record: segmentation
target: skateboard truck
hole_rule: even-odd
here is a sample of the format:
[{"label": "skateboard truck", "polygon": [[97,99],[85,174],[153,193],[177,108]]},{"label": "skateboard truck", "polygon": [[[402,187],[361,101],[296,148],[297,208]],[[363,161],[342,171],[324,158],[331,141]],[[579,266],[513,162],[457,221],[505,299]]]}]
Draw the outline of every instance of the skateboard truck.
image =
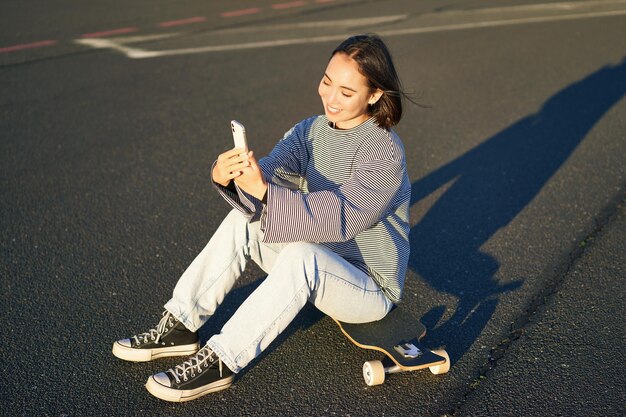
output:
[{"label": "skateboard truck", "polygon": [[411,343],[405,343],[398,345],[394,346],[394,349],[399,353],[405,358],[412,359],[417,358],[423,354],[421,350]]}]

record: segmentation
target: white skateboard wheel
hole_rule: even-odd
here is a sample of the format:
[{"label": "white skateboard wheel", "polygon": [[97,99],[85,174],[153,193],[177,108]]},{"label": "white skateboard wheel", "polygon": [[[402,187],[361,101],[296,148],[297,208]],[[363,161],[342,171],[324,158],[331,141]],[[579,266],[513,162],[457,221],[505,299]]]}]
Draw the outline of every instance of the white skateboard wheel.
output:
[{"label": "white skateboard wheel", "polygon": [[368,386],[373,386],[383,384],[385,379],[385,370],[383,365],[381,361],[375,360],[377,361],[368,361],[364,363],[363,368],[363,375],[365,382]]},{"label": "white skateboard wheel", "polygon": [[432,352],[437,355],[444,357],[446,360],[446,362],[442,364],[429,367],[429,369],[434,375],[444,374],[448,372],[450,368],[450,361],[449,356],[445,350],[433,350]]}]

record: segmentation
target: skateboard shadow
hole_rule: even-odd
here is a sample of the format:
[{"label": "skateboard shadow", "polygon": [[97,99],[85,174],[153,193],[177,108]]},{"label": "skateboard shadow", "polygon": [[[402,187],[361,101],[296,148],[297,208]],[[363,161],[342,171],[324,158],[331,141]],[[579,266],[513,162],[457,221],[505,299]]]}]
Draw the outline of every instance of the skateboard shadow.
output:
[{"label": "skateboard shadow", "polygon": [[[507,225],[529,204],[608,110],[626,94],[626,58],[618,65],[604,67],[560,91],[546,101],[540,110],[521,119],[460,157],[413,183],[411,207],[431,195],[441,194],[434,204],[412,228],[410,236],[411,252],[409,267],[437,291],[452,295],[458,299],[456,310],[445,322],[439,323],[447,306],[436,306],[421,319],[429,330],[428,338],[446,344],[453,362],[463,357],[494,314],[501,294],[518,289],[524,280],[509,276],[506,283],[499,283],[495,276],[500,266],[499,261],[481,248],[494,234]],[[536,224],[551,220],[539,218]]]}]

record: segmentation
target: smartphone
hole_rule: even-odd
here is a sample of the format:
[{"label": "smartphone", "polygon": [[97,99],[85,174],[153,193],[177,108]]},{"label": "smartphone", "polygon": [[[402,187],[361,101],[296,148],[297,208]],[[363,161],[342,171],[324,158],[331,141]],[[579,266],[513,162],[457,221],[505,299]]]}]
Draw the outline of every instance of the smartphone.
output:
[{"label": "smartphone", "polygon": [[234,144],[234,148],[243,148],[247,153],[248,149],[246,135],[244,126],[239,122],[235,120],[231,120],[231,128],[233,136]]}]

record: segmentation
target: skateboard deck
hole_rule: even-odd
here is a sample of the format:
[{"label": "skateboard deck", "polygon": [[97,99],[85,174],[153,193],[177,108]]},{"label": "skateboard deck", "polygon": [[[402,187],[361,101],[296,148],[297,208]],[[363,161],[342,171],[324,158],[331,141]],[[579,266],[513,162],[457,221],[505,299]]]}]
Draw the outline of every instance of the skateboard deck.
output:
[{"label": "skateboard deck", "polygon": [[426,333],[426,328],[413,316],[399,307],[395,307],[386,317],[378,321],[364,324],[353,324],[336,321],[342,331],[352,343],[361,348],[381,352],[393,363],[389,366],[384,366],[382,361],[369,361],[364,364],[363,374],[367,385],[377,385],[383,382],[385,374],[429,368],[435,374],[448,372],[450,362],[447,353],[442,350],[431,351],[420,342]]}]

